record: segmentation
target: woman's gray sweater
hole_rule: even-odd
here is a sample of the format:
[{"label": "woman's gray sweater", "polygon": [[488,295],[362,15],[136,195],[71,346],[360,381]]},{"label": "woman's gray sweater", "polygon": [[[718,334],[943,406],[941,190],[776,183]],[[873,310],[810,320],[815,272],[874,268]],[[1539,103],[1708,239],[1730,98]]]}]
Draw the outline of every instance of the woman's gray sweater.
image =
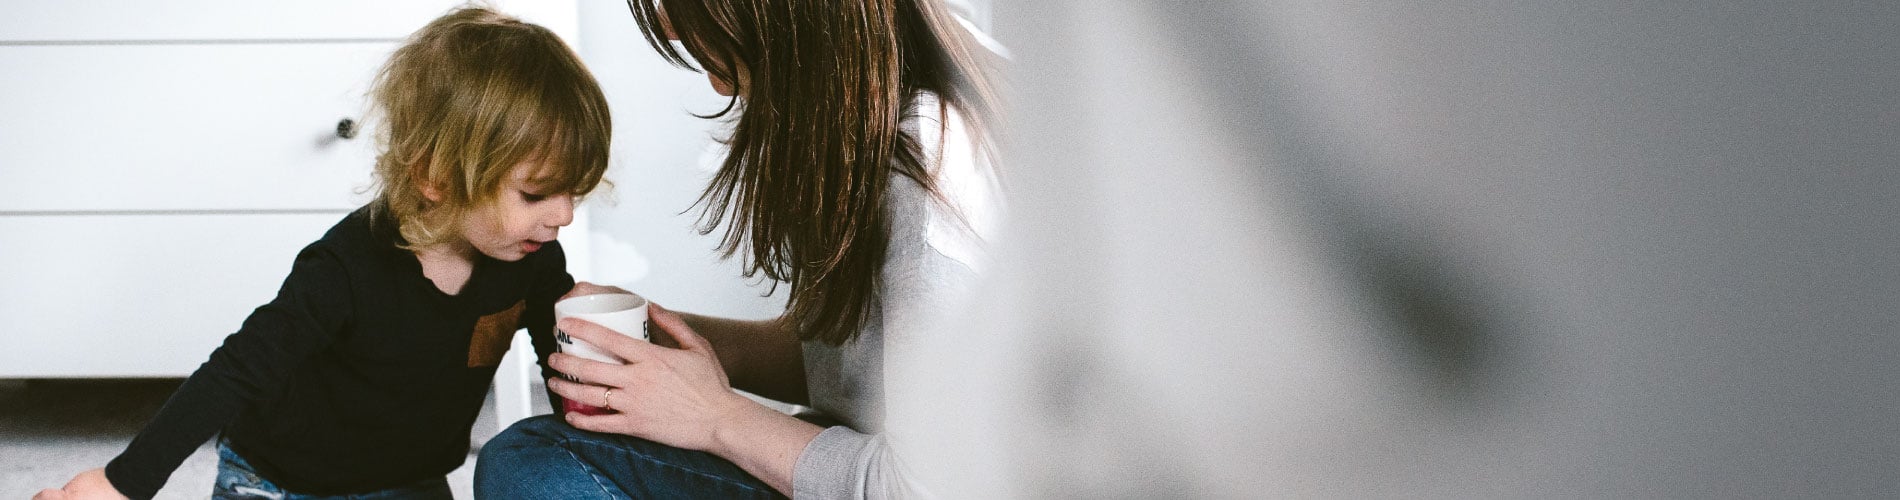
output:
[{"label": "woman's gray sweater", "polygon": [[984,238],[1000,215],[1002,196],[987,156],[976,147],[956,110],[949,110],[947,126],[937,99],[927,94],[919,96],[901,126],[918,140],[942,197],[937,198],[911,179],[894,175],[885,202],[890,216],[890,237],[875,311],[855,339],[837,347],[810,340],[804,343],[804,361],[812,406],[824,420],[835,421],[803,450],[794,468],[794,498],[805,499],[913,498],[927,495],[908,477],[901,458],[884,435],[886,352],[929,332],[934,319],[965,299],[983,259]]}]

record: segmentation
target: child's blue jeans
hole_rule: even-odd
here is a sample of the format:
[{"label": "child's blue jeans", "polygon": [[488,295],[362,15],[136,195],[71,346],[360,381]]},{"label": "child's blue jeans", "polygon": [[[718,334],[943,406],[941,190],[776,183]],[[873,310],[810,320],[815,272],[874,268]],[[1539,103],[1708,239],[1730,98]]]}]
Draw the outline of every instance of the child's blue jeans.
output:
[{"label": "child's blue jeans", "polygon": [[476,498],[519,500],[544,499],[712,498],[725,499],[782,499],[786,497],[729,461],[704,452],[679,449],[628,436],[588,432],[571,427],[554,414],[522,420],[486,443],[478,460],[475,480]]},{"label": "child's blue jeans", "polygon": [[372,500],[454,500],[446,478],[425,481],[409,486],[366,493],[337,496],[322,496],[301,494],[287,491],[259,475],[248,462],[232,450],[225,439],[220,438],[217,447],[220,460],[212,497],[217,500],[318,500],[327,499]]}]

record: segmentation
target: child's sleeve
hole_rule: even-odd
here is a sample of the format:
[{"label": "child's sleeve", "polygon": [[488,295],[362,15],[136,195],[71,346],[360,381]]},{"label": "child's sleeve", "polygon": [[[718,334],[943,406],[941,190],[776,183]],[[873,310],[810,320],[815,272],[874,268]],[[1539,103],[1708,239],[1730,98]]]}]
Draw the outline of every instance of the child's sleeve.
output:
[{"label": "child's sleeve", "polygon": [[319,244],[313,244],[302,250],[274,300],[252,312],[237,332],[230,335],[184,383],[124,451],[106,466],[106,475],[116,489],[132,498],[151,498],[165,483],[173,471],[196,449],[235,420],[241,411],[261,396],[279,392],[294,367],[335,340],[351,319],[351,298],[348,275],[339,257]]},{"label": "child's sleeve", "polygon": [[[531,342],[535,350],[537,361],[541,369],[541,383],[559,373],[549,368],[548,357],[557,350],[554,334],[553,304],[574,287],[576,280],[566,271],[564,251],[558,240],[549,243],[535,254],[540,260],[535,273],[535,283],[530,292],[528,308],[524,315],[524,325],[529,331]],[[557,413],[561,412],[562,404],[551,390],[547,394],[550,405]]]}]

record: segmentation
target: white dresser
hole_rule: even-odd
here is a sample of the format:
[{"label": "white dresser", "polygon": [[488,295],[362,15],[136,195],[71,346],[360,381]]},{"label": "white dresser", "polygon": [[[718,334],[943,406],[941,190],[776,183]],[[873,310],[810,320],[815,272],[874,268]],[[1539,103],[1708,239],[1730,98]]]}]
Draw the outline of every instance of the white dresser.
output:
[{"label": "white dresser", "polygon": [[[166,377],[188,375],[256,307],[272,299],[296,252],[345,214],[370,199],[371,131],[359,130],[352,139],[338,136],[339,120],[359,121],[365,107],[363,94],[379,63],[404,37],[456,3],[438,0],[390,2],[359,0],[290,3],[223,0],[157,2],[91,1],[9,2],[0,22],[0,240],[0,378],[95,377]],[[499,2],[502,10],[539,22],[574,40],[574,3],[568,2]]]}]

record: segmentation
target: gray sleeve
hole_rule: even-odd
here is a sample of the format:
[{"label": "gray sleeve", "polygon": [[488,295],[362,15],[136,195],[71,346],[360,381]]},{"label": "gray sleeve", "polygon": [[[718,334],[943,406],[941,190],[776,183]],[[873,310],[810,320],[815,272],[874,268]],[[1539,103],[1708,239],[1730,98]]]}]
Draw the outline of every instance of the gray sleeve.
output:
[{"label": "gray sleeve", "polygon": [[883,435],[864,434],[842,426],[834,426],[826,429],[805,448],[794,469],[794,489],[792,497],[798,499],[855,499],[926,498],[930,496],[911,482]]},{"label": "gray sleeve", "polygon": [[[892,235],[884,267],[881,291],[882,337],[885,352],[906,349],[922,335],[941,334],[930,329],[943,314],[967,299],[976,275],[971,266],[940,252],[936,245],[949,244],[941,239],[959,235],[931,234],[925,229],[930,211],[941,208],[914,183],[900,182],[892,194]],[[930,498],[913,475],[907,473],[899,452],[885,433],[870,434],[839,426],[826,429],[803,450],[794,468],[794,498],[843,499]]]}]

